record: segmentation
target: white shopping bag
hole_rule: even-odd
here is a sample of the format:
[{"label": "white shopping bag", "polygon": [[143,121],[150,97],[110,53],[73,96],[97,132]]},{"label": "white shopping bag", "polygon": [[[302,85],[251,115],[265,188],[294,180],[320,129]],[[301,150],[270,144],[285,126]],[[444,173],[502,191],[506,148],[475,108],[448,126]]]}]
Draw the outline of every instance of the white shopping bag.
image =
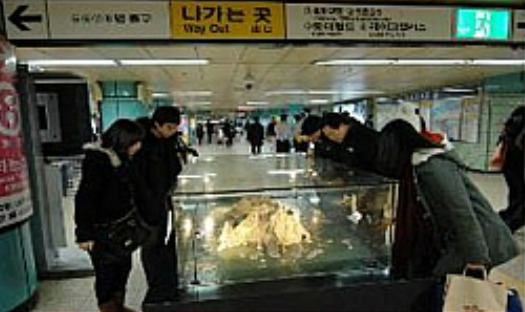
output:
[{"label": "white shopping bag", "polygon": [[483,279],[474,278],[464,275],[457,275],[451,274],[447,275],[443,312],[505,312],[507,304],[507,292],[506,288],[487,280],[486,271],[483,267]]}]

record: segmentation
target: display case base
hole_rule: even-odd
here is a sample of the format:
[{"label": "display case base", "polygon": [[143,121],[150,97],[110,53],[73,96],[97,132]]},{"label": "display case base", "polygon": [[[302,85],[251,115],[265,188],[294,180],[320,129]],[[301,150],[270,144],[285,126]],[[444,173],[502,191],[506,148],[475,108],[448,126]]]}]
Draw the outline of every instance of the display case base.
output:
[{"label": "display case base", "polygon": [[217,287],[205,286],[193,287],[177,302],[147,303],[143,305],[143,311],[147,312],[190,311],[227,311],[231,312],[246,311],[342,311],[382,311],[429,311],[432,305],[432,300],[435,295],[433,288],[436,284],[436,279],[423,279],[407,281],[385,281],[345,284],[335,279],[328,277],[312,277],[302,279],[258,282],[229,285]]}]

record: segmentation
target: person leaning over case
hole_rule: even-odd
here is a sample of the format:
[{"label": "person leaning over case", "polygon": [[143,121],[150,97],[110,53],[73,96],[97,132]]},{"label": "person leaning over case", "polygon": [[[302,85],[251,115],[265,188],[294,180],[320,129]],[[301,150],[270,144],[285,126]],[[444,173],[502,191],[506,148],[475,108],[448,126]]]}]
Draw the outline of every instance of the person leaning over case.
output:
[{"label": "person leaning over case", "polygon": [[[153,303],[178,300],[178,274],[175,232],[167,233],[169,212],[172,208],[170,195],[177,185],[177,178],[182,168],[181,162],[177,148],[178,144],[177,132],[180,121],[180,112],[178,108],[170,106],[163,106],[156,109],[151,118],[142,118],[138,120],[146,129],[146,135],[142,143],[142,148],[135,158],[137,176],[135,180],[137,193],[137,207],[144,219],[152,228],[152,232],[148,241],[142,246],[141,253],[142,264],[145,272],[148,289],[144,301],[146,303]],[[169,237],[167,243],[165,237]]]},{"label": "person leaning over case", "polygon": [[132,311],[123,305],[124,301],[126,284],[131,270],[132,262],[131,253],[125,256],[121,254],[116,255],[103,241],[97,239],[97,225],[111,223],[129,214],[134,207],[131,180],[131,157],[141,148],[141,142],[144,132],[140,125],[130,120],[122,119],[116,121],[102,134],[101,143],[88,145],[86,147],[85,157],[82,163],[82,175],[75,201],[76,240],[79,247],[89,253],[95,272],[95,292],[100,312],[119,312]]},{"label": "person leaning over case", "polygon": [[[422,135],[408,122],[398,119],[390,122],[375,136],[369,136],[369,140],[348,137],[360,135],[357,128],[344,123],[337,123],[338,117],[328,116],[324,120],[319,117],[303,123],[304,134],[314,141],[323,135],[335,143],[350,145],[358,157],[367,157],[373,160],[373,164],[365,162],[370,170],[388,177],[399,179],[400,183],[395,239],[393,250],[393,273],[399,277],[411,278],[429,275],[444,276],[449,273],[460,273],[467,264],[482,264],[488,268],[504,262],[517,255],[517,248],[507,227],[495,212],[489,203],[466,174],[465,166],[459,159],[455,152],[443,145],[432,142]],[[364,150],[370,151],[365,156]]]}]

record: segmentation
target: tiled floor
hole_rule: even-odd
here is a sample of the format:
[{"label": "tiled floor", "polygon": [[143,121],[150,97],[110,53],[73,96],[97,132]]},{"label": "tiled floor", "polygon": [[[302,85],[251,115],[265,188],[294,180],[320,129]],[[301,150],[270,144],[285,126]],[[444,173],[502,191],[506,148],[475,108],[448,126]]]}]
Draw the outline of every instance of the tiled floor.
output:
[{"label": "tiled floor", "polygon": [[[83,278],[56,280],[44,280],[39,283],[39,298],[34,311],[51,311],[55,312],[66,311],[98,311],[93,290],[93,277]],[[506,203],[506,184],[500,175],[476,174],[471,175],[473,179],[490,201],[496,210],[502,209]],[[127,305],[136,310],[140,310],[140,305],[146,290],[145,279],[137,252],[134,258],[134,264],[129,282],[126,301]],[[505,267],[501,272],[503,278],[509,278],[514,281],[518,279],[520,281],[518,287],[524,288],[523,283],[524,278],[523,268],[525,264],[525,260],[523,256],[525,233],[523,229],[514,235],[521,248],[521,256]],[[209,154],[247,154],[250,146],[244,141],[236,141],[232,147],[226,147],[222,145],[205,145],[196,147],[202,155]],[[70,210],[65,215],[68,237],[68,241],[72,243],[72,207],[65,207]],[[271,152],[270,144],[266,143],[263,147],[263,152]]]}]

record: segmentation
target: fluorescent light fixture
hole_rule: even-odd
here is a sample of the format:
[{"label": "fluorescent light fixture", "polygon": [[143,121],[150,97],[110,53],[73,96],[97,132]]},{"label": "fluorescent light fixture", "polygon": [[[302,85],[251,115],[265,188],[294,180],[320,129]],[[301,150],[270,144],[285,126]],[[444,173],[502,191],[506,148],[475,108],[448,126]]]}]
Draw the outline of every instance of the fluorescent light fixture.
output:
[{"label": "fluorescent light fixture", "polygon": [[467,65],[469,61],[470,60],[460,59],[400,59],[396,61],[394,65],[412,65],[416,66],[425,65],[425,66],[430,65],[438,66],[461,65]]},{"label": "fluorescent light fixture", "polygon": [[205,106],[210,105],[213,103],[209,101],[198,101],[196,102],[191,102],[187,105],[201,106]]},{"label": "fluorescent light fixture", "polygon": [[48,66],[117,66],[117,64],[114,60],[104,59],[79,59],[63,60],[50,59],[46,60],[29,60],[21,63],[25,63],[29,66],[43,66],[41,67]]},{"label": "fluorescent light fixture", "polygon": [[267,171],[268,174],[273,175],[287,175],[294,174],[292,175],[300,174],[304,174],[306,170],[302,169],[291,169],[289,170],[271,170]]},{"label": "fluorescent light fixture", "polygon": [[369,65],[371,66],[390,65],[419,66],[441,66],[464,65],[498,65],[502,66],[525,65],[525,60],[517,59],[335,59],[331,60],[314,61],[314,64],[328,66],[332,65],[335,66],[339,65],[340,66],[350,65],[355,66],[365,66]]},{"label": "fluorescent light fixture", "polygon": [[210,96],[214,93],[211,91],[176,91],[172,93],[174,94],[172,95],[183,96]]},{"label": "fluorescent light fixture", "polygon": [[246,105],[267,105],[270,103],[267,101],[248,101],[247,100]]},{"label": "fluorescent light fixture", "polygon": [[314,104],[325,104],[329,103],[329,100],[325,99],[313,99],[309,100],[309,103]]},{"label": "fluorescent light fixture", "polygon": [[307,93],[303,90],[276,90],[274,91],[269,91],[265,93],[266,96],[281,95],[302,95]]},{"label": "fluorescent light fixture", "polygon": [[170,97],[170,94],[165,92],[156,92],[152,93],[152,96],[156,98],[163,98]]},{"label": "fluorescent light fixture", "polygon": [[144,65],[205,65],[209,64],[209,60],[205,59],[123,59],[118,61],[122,65],[137,65],[139,66]]},{"label": "fluorescent light fixture", "polygon": [[332,60],[325,60],[315,61],[314,64],[317,65],[329,66],[354,65],[394,65],[396,60],[392,59],[334,59]]},{"label": "fluorescent light fixture", "polygon": [[327,95],[348,94],[382,94],[385,92],[373,90],[349,91],[345,91],[323,90],[276,90],[274,91],[269,91],[265,93],[266,96],[285,95]]},{"label": "fluorescent light fixture", "polygon": [[475,92],[478,90],[470,89],[452,88],[443,88],[442,90],[443,92],[458,93],[464,93]]},{"label": "fluorescent light fixture", "polygon": [[489,65],[487,66],[494,65],[508,66],[521,65],[525,65],[525,59],[474,59],[476,60],[471,60],[471,64],[474,65]]}]

